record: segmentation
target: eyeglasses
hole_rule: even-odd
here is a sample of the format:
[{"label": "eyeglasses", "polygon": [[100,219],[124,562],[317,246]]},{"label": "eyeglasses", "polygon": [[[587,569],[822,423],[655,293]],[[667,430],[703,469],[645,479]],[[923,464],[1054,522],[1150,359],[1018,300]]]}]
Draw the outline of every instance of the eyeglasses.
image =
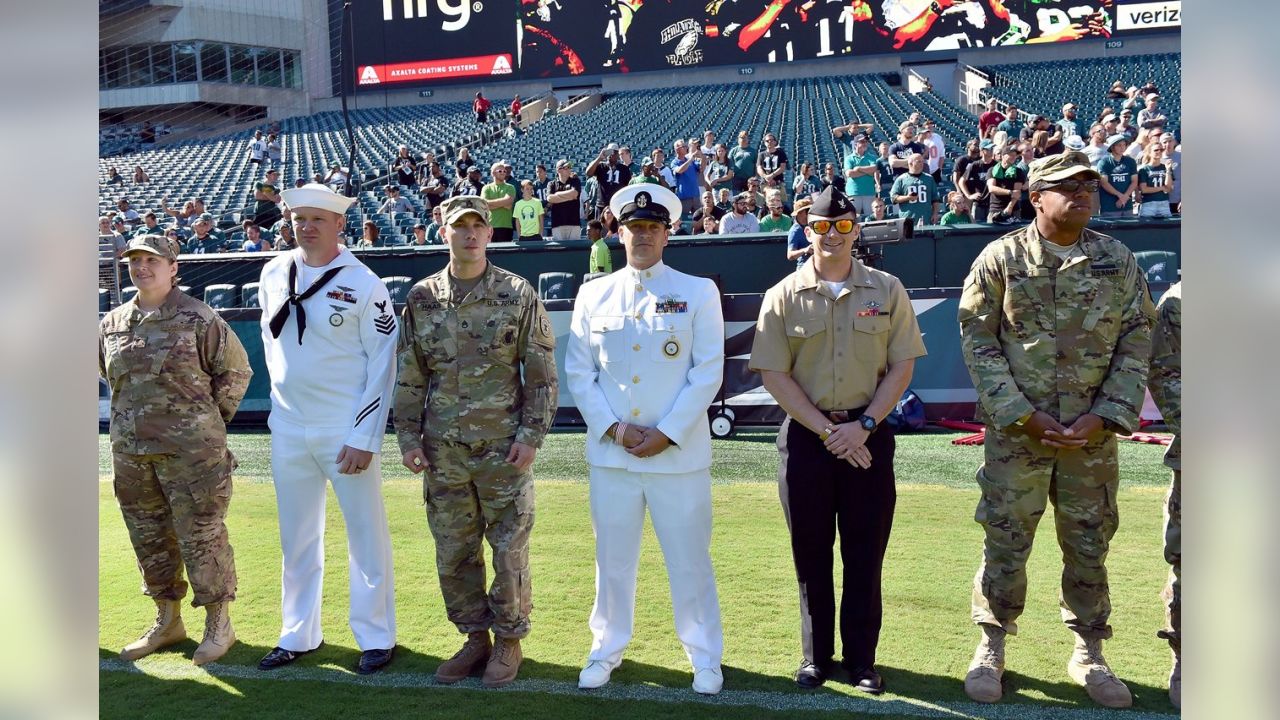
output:
[{"label": "eyeglasses", "polygon": [[820,235],[824,235],[828,233],[834,225],[836,232],[842,234],[846,234],[851,233],[855,225],[855,221],[851,219],[840,219],[835,221],[827,220],[815,220],[808,223],[808,227],[816,233]]},{"label": "eyeglasses", "polygon": [[1054,183],[1042,183],[1040,189],[1051,189],[1058,190],[1066,194],[1071,195],[1078,193],[1082,189],[1090,193],[1098,192],[1099,186],[1099,181],[1094,180],[1083,181],[1079,180],[1070,179]]}]

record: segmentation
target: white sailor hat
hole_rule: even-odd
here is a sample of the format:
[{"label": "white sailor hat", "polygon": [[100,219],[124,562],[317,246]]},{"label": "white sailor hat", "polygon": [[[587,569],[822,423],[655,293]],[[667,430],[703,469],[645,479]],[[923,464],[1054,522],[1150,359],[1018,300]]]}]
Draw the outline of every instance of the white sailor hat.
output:
[{"label": "white sailor hat", "polygon": [[610,202],[610,208],[620,224],[635,220],[650,220],[668,224],[675,218],[680,218],[682,207],[679,198],[669,189],[653,183],[638,183],[620,188],[613,196]]},{"label": "white sailor hat", "polygon": [[342,215],[355,202],[355,198],[343,196],[332,191],[328,186],[317,183],[308,183],[299,188],[285,189],[280,192],[283,201],[292,211],[301,208],[316,208],[336,213]]}]

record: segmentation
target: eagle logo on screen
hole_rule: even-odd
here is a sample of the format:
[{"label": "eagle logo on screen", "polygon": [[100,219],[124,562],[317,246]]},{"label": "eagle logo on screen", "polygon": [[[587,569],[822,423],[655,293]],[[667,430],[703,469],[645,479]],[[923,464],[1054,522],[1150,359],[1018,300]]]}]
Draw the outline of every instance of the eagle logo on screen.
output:
[{"label": "eagle logo on screen", "polygon": [[703,60],[703,51],[697,48],[699,37],[706,31],[699,21],[692,18],[687,18],[667,25],[661,32],[659,38],[661,44],[667,44],[678,38],[677,42],[670,54],[665,54],[665,59],[670,66],[676,67],[701,64]]},{"label": "eagle logo on screen", "polygon": [[677,45],[674,51],[674,55],[681,56],[686,55],[692,51],[696,46],[698,41],[698,35],[696,31],[691,31],[686,33]]}]

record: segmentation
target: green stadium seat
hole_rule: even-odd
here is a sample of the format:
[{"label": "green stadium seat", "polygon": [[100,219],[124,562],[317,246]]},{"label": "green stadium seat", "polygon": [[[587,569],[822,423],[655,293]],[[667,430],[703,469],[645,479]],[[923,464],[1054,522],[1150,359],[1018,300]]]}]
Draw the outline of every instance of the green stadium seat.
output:
[{"label": "green stadium seat", "polygon": [[105,288],[98,288],[99,312],[107,312],[110,308],[111,295],[109,290]]},{"label": "green stadium seat", "polygon": [[1147,283],[1166,282],[1171,283],[1179,280],[1178,254],[1170,251],[1156,251],[1149,250],[1134,253],[1136,260],[1146,276]]},{"label": "green stadium seat", "polygon": [[239,307],[237,288],[235,284],[212,284],[205,287],[204,294],[204,302],[212,308],[217,309],[226,309]]},{"label": "green stadium seat", "polygon": [[539,296],[542,300],[563,299],[572,299],[576,294],[576,274],[567,272],[549,272],[540,274],[538,280],[538,290]]},{"label": "green stadium seat", "polygon": [[382,279],[391,297],[393,304],[402,304],[406,302],[409,291],[413,284],[412,278],[405,276],[390,276]]},{"label": "green stadium seat", "polygon": [[255,308],[260,307],[259,300],[259,282],[250,282],[244,284],[241,288],[241,307],[248,308]]},{"label": "green stadium seat", "polygon": [[125,303],[133,299],[137,295],[138,289],[133,286],[128,286],[121,289],[121,304]]}]

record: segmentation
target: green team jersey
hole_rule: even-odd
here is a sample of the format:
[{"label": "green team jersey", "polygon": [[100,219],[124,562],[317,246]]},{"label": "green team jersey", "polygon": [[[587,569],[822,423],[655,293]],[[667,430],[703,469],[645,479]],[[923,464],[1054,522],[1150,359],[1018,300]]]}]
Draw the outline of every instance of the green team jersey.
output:
[{"label": "green team jersey", "polygon": [[539,218],[543,211],[542,201],[535,198],[518,200],[513,207],[513,214],[517,225],[518,237],[541,236],[542,230]]},{"label": "green team jersey", "polygon": [[757,150],[751,147],[743,148],[736,146],[728,151],[728,157],[733,169],[736,180],[745,181],[756,174],[756,164],[758,156]]},{"label": "green team jersey", "polygon": [[775,219],[770,213],[759,220],[759,232],[766,233],[783,232],[787,232],[793,224],[792,218],[784,213]]},{"label": "green team jersey", "polygon": [[[1132,157],[1122,156],[1119,161],[1109,154],[1101,162],[1098,167],[1098,171],[1111,185],[1115,190],[1122,193],[1127,190],[1134,176],[1137,172],[1136,162]],[[1130,202],[1123,208],[1116,208],[1116,196],[1100,188],[1100,209],[1105,212],[1123,211],[1133,207]]]},{"label": "green team jersey", "polygon": [[[1138,169],[1139,184],[1158,187],[1164,185],[1167,181],[1167,171],[1164,165],[1154,165],[1144,164]],[[1169,194],[1165,192],[1142,192],[1142,202],[1155,201],[1169,201]]]},{"label": "green team jersey", "polygon": [[599,272],[612,273],[612,264],[610,251],[604,239],[600,238],[593,243],[590,250],[588,272]]},{"label": "green team jersey", "polygon": [[940,222],[941,225],[951,225],[972,223],[971,217],[967,214],[959,214],[952,211],[949,211],[941,217]]},{"label": "green team jersey", "polygon": [[649,184],[660,184],[659,179],[655,176],[646,176],[639,174],[632,177],[628,184],[630,185],[646,183]]},{"label": "green team jersey", "polygon": [[899,215],[903,217],[911,217],[922,222],[929,222],[932,218],[933,204],[937,199],[937,186],[932,177],[923,172],[919,175],[914,176],[909,173],[904,173],[896,179],[890,192],[892,196],[908,195],[914,191],[917,200],[913,202],[899,203]]},{"label": "green team jersey", "polygon": [[[517,197],[517,192],[514,186],[505,182],[500,184],[496,183],[487,184],[482,189],[482,197],[487,200],[494,200],[506,197]],[[490,221],[491,227],[509,229],[513,228],[513,208],[492,208]]]}]

